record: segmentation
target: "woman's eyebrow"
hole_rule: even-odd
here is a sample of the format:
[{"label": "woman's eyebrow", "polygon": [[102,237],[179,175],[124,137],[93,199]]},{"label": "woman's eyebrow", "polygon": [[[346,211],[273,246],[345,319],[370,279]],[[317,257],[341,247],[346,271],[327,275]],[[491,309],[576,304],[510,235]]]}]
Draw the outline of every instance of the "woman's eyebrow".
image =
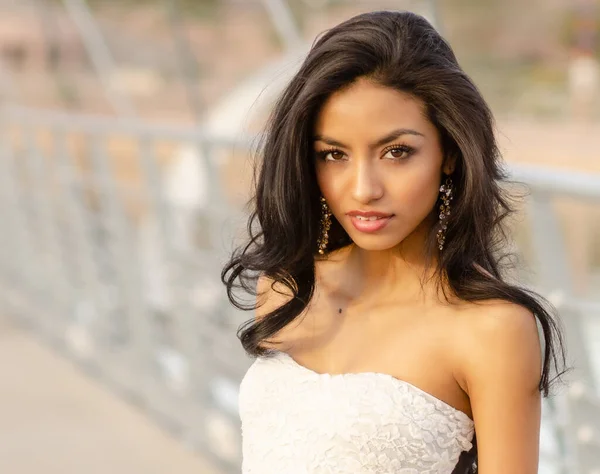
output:
[{"label": "woman's eyebrow", "polygon": [[[393,131],[387,135],[378,140],[374,143],[369,146],[371,148],[376,148],[381,146],[389,142],[398,138],[403,135],[409,135],[424,136],[423,134],[415,130],[402,128]],[[315,135],[313,138],[314,141],[321,141],[328,144],[328,145],[335,146],[342,148],[350,148],[339,141],[327,137],[322,135]]]}]

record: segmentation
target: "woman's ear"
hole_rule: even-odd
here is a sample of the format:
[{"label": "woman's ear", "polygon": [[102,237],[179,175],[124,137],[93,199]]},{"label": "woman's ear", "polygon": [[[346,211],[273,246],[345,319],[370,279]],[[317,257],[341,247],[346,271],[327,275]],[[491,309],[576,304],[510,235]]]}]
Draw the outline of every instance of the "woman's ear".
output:
[{"label": "woman's ear", "polygon": [[442,169],[445,175],[450,175],[454,172],[456,164],[456,155],[447,155],[444,161],[444,163]]}]

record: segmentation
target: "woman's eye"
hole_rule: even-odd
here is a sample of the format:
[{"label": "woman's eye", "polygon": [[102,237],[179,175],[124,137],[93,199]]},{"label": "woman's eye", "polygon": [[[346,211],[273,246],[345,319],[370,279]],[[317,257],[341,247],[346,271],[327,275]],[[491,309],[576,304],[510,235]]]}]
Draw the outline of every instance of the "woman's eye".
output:
[{"label": "woman's eye", "polygon": [[[405,145],[400,146],[393,146],[384,151],[384,157],[386,157],[395,160],[402,160],[407,158],[413,153],[414,149]],[[345,155],[341,150],[333,149],[325,149],[327,150],[316,151],[317,157],[325,161],[331,161],[331,162],[343,160]]]},{"label": "woman's eye", "polygon": [[407,157],[411,154],[412,150],[412,148],[405,146],[394,146],[396,147],[389,148],[386,152],[386,157],[389,153],[393,159],[403,159]]},{"label": "woman's eye", "polygon": [[326,161],[338,161],[343,157],[343,153],[339,150],[325,150],[317,152],[318,157]]}]

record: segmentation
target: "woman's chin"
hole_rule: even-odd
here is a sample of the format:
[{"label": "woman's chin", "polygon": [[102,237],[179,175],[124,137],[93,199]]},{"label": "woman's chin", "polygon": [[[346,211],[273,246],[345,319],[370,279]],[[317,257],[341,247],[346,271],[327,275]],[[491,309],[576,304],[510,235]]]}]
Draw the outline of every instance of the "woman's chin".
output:
[{"label": "woman's chin", "polygon": [[363,250],[370,251],[383,251],[392,249],[396,247],[401,243],[401,239],[390,239],[389,237],[377,236],[373,235],[369,236],[357,236],[351,235],[352,240],[357,247]]}]

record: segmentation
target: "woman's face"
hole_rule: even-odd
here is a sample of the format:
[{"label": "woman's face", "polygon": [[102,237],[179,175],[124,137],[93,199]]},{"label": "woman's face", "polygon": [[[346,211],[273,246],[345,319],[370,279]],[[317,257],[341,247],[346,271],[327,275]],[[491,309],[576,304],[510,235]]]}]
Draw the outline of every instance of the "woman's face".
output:
[{"label": "woman's face", "polygon": [[[410,95],[371,82],[361,78],[347,88],[333,94],[322,107],[315,124],[314,147],[317,179],[321,191],[333,214],[357,246],[366,250],[386,250],[411,241],[422,241],[424,234],[435,221],[438,212],[433,212],[438,197],[442,171],[449,174],[450,169],[442,169],[443,154],[437,129],[424,115],[424,104]],[[383,218],[373,221],[364,220],[352,215],[357,211],[383,213]]]}]

